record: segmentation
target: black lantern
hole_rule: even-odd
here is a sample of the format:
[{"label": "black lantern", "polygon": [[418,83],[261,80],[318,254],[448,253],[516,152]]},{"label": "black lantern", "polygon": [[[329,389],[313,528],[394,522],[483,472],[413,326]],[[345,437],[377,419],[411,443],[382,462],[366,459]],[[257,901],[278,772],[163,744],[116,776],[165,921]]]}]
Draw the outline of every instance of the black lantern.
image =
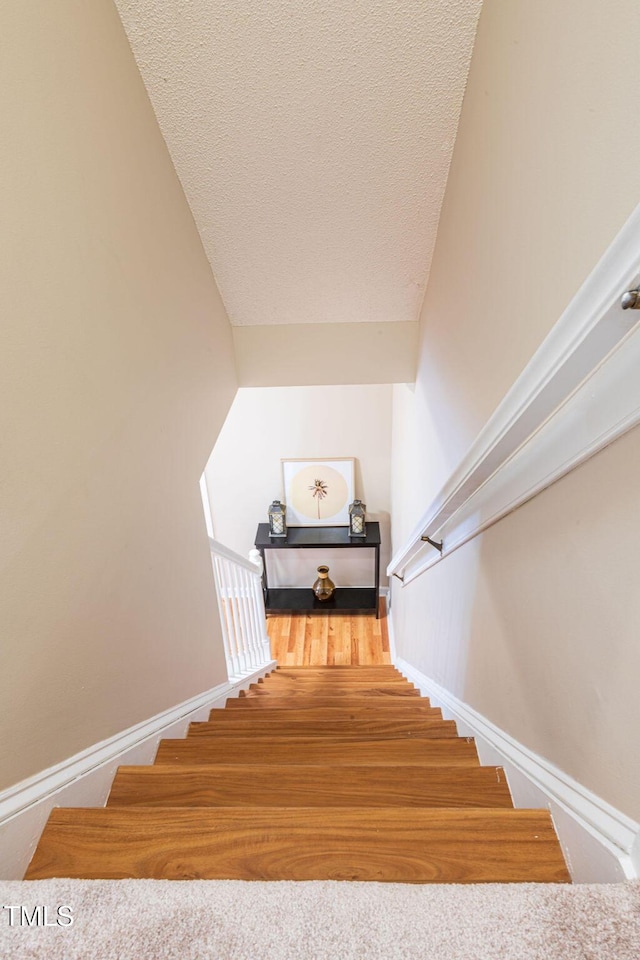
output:
[{"label": "black lantern", "polygon": [[269,527],[269,533],[271,537],[286,537],[287,533],[285,516],[286,512],[286,505],[282,504],[279,500],[274,500],[268,509]]},{"label": "black lantern", "polygon": [[349,507],[349,535],[352,537],[359,537],[366,538],[366,533],[365,516],[366,506],[361,500],[355,499]]}]

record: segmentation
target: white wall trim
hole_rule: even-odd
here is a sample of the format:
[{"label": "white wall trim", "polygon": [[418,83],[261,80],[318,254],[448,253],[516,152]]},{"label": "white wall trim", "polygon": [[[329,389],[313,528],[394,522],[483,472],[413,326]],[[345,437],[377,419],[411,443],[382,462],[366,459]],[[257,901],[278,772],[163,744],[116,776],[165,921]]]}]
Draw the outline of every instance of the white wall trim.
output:
[{"label": "white wall trim", "polygon": [[460,735],[474,735],[482,763],[504,765],[516,807],[546,806],[551,810],[562,847],[574,882],[615,882],[640,877],[640,825],[599,797],[548,761],[527,748],[460,699],[400,657],[394,661],[396,667],[443,711],[443,716],[456,720]]},{"label": "white wall trim", "polygon": [[[640,311],[621,309],[619,300],[624,291],[638,286],[640,279],[640,205],[624,226],[487,423],[456,470],[427,509],[410,538],[394,556],[386,572],[403,575],[405,585],[448,554],[541,491],[640,422],[640,382],[636,374],[640,357]],[[420,541],[423,534],[444,543],[442,554]]]},{"label": "white wall trim", "polygon": [[200,478],[199,485],[207,534],[210,539],[214,539],[212,511],[210,501],[206,480],[206,473],[203,473]]},{"label": "white wall trim", "polygon": [[226,682],[154,716],[86,749],[71,757],[7,789],[0,793],[0,879],[22,879],[50,811],[55,807],[103,806],[106,802],[116,768],[123,764],[148,764],[153,761],[159,740],[168,737],[178,738],[185,735],[189,722],[206,718],[212,708],[224,706],[225,700],[276,667],[276,660],[231,682]]}]

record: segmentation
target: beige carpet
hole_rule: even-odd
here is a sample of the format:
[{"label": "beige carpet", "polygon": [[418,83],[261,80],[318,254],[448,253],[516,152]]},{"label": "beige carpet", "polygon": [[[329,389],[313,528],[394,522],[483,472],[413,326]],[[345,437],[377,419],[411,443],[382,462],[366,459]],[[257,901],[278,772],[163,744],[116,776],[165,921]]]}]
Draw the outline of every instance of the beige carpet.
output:
[{"label": "beige carpet", "polygon": [[[50,880],[35,882],[0,882],[0,905],[14,906],[14,910],[0,909],[0,957],[21,960],[40,958],[51,960],[262,960],[493,960],[640,960],[640,882],[609,885],[497,885],[425,886],[347,882],[282,882],[276,883],[228,881],[86,881]],[[26,926],[25,917],[33,917],[35,906],[47,907],[47,926]],[[56,925],[58,906],[72,907],[74,922],[71,926]],[[34,916],[42,922],[43,910]]]}]

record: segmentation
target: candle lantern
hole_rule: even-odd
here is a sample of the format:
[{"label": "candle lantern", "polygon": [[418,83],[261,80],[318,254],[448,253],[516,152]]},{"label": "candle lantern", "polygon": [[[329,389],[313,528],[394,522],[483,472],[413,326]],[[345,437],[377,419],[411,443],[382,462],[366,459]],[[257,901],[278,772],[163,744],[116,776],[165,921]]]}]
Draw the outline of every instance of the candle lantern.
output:
[{"label": "candle lantern", "polygon": [[366,537],[366,529],[365,518],[366,504],[363,504],[361,500],[355,499],[349,507],[349,535],[352,537]]},{"label": "candle lantern", "polygon": [[285,515],[286,513],[286,505],[282,504],[279,500],[274,500],[268,509],[269,527],[269,533],[271,537],[287,537],[287,532]]}]

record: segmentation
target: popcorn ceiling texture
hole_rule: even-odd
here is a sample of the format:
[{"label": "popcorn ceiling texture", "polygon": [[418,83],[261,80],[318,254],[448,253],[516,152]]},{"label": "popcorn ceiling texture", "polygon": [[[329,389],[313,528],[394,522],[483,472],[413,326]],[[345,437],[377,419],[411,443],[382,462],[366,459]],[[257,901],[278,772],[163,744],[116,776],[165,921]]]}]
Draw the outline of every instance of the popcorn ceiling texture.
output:
[{"label": "popcorn ceiling texture", "polygon": [[133,0],[115,0],[233,325],[417,320],[424,293],[461,106],[481,0]]}]

